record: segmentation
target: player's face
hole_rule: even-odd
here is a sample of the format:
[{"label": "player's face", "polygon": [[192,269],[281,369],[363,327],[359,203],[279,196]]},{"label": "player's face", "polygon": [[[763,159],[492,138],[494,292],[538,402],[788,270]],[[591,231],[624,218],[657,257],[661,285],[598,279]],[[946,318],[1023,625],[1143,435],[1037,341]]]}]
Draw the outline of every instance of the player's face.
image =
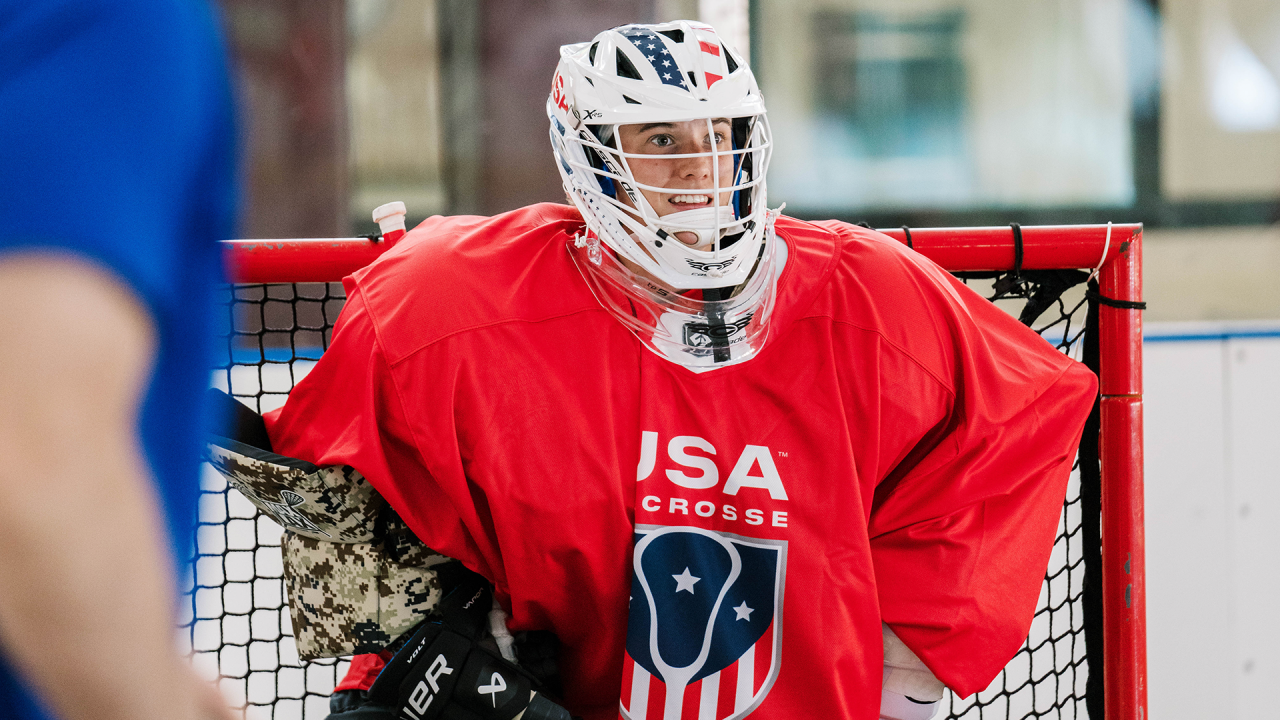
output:
[{"label": "player's face", "polygon": [[[643,195],[659,216],[718,205],[728,205],[731,199],[732,192],[711,193],[715,183],[714,163],[718,161],[718,187],[733,186],[733,159],[730,140],[731,124],[728,118],[715,118],[708,128],[707,120],[623,125],[618,130],[622,151],[647,156],[626,158],[634,178],[638,184],[666,188],[671,192],[662,192],[640,188]],[[681,232],[675,236],[686,244],[693,245],[698,241],[695,233]],[[714,149],[725,153],[716,159],[709,155],[698,157],[664,157],[710,152]],[[625,193],[620,193],[622,201],[631,205]]]}]

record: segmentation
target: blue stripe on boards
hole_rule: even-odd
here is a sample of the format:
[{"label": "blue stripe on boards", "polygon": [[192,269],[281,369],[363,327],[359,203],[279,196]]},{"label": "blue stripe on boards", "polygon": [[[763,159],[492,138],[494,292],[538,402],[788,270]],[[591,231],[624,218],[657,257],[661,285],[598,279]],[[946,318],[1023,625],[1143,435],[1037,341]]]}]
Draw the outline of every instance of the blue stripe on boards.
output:
[{"label": "blue stripe on boards", "polygon": [[1280,328],[1271,330],[1248,330],[1230,331],[1173,333],[1144,336],[1144,343],[1195,342],[1219,342],[1234,339],[1280,338]]}]

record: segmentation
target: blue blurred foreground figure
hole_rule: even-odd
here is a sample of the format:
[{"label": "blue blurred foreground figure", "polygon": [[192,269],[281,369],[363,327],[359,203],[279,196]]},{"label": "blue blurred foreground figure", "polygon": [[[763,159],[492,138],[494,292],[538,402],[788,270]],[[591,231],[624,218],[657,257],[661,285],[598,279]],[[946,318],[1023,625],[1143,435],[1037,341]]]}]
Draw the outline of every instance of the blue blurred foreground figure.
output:
[{"label": "blue blurred foreground figure", "polygon": [[28,720],[231,718],[215,690],[198,681],[175,644],[176,570],[188,554],[197,493],[197,469],[212,340],[211,291],[221,269],[216,240],[229,236],[234,218],[234,132],[225,54],[211,7],[192,0],[0,0],[0,371],[0,717]]}]

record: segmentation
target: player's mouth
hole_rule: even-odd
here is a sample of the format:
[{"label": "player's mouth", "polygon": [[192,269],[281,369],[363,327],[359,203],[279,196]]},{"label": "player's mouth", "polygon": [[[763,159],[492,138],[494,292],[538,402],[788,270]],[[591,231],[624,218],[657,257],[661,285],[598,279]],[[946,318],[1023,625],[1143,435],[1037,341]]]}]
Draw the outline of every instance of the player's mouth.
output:
[{"label": "player's mouth", "polygon": [[679,210],[688,210],[711,206],[711,200],[709,195],[699,194],[682,194],[673,196],[667,201],[672,205]]}]

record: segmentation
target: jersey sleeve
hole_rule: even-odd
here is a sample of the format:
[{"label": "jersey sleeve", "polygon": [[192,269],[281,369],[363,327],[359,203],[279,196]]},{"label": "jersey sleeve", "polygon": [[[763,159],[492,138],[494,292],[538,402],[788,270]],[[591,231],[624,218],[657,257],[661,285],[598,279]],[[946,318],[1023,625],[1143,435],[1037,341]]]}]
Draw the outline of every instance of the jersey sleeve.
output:
[{"label": "jersey sleeve", "polygon": [[869,528],[882,617],[951,689],[964,697],[985,688],[1026,639],[1055,538],[1067,484],[1084,422],[1096,396],[1096,378],[1088,369],[1056,352],[1049,344],[941,270],[928,267],[922,274],[937,290],[921,294],[933,305],[933,334],[946,339],[945,363],[934,363],[935,373],[951,390],[940,418],[876,486]]},{"label": "jersey sleeve", "polygon": [[[393,372],[377,339],[377,328],[356,285],[348,283],[348,299],[334,330],[333,341],[313,370],[294,387],[285,406],[264,416],[275,451],[322,466],[349,465],[359,471],[431,548],[460,561],[494,581],[492,542],[477,542],[477,536],[488,537],[483,529],[492,525],[468,495],[465,484],[454,497],[437,482],[418,446],[421,433],[410,420]],[[420,404],[413,407],[413,413],[432,412]]]}]

